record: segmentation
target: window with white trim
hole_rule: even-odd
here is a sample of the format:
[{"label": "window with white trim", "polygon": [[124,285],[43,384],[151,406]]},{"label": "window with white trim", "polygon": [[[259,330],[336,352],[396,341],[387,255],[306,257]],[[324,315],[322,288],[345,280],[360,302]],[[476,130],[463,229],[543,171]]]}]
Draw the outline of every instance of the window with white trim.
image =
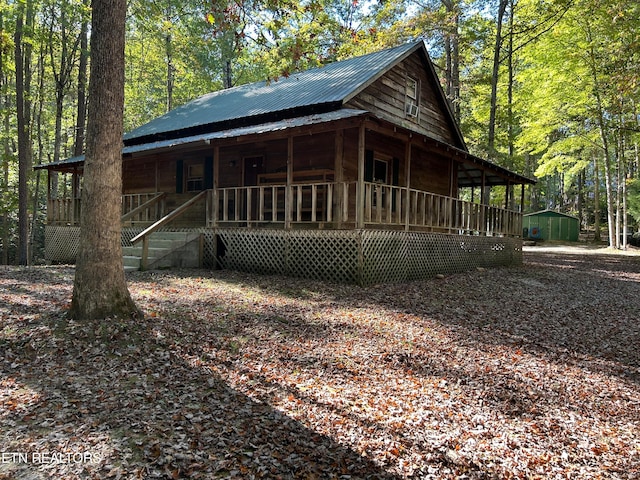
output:
[{"label": "window with white trim", "polygon": [[405,117],[418,120],[419,114],[419,81],[411,77],[407,77],[406,82],[406,88],[405,92],[406,96],[405,107]]}]

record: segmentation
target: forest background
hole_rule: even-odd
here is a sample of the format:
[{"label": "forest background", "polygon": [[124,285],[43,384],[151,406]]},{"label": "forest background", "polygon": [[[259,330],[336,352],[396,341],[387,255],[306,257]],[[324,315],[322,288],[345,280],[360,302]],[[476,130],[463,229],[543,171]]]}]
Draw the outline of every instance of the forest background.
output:
[{"label": "forest background", "polygon": [[[582,230],[591,232],[591,239],[600,240],[600,231],[612,247],[625,248],[626,232],[638,230],[640,219],[640,124],[638,106],[640,99],[640,3],[633,0],[319,0],[130,0],[127,21],[125,107],[125,132],[204,93],[259,80],[275,81],[301,70],[396,45],[417,38],[424,38],[471,152],[539,181],[525,192],[525,213],[549,208],[580,217]],[[44,176],[31,167],[82,154],[85,140],[90,23],[90,0],[0,0],[0,224],[1,264],[42,262],[47,185]],[[52,185],[62,197],[72,188],[62,177]],[[495,203],[505,193],[494,191]]]}]

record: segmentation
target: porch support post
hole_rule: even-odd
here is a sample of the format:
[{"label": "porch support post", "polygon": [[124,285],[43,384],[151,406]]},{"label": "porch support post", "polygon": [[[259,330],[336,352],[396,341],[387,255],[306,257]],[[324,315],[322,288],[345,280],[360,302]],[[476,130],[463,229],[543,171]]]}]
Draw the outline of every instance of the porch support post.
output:
[{"label": "porch support post", "polygon": [[509,209],[511,189],[510,187],[511,185],[509,181],[507,181],[507,183],[505,187],[506,191],[505,192],[505,210],[507,210]]},{"label": "porch support post", "polygon": [[212,184],[213,190],[212,195],[211,218],[212,226],[217,228],[219,219],[219,200],[218,195],[219,177],[220,155],[220,147],[217,145],[214,146],[213,163],[213,179]]},{"label": "porch support post", "polygon": [[412,140],[412,136],[413,135],[409,134],[407,142],[405,144],[405,156],[404,160],[405,164],[405,173],[406,195],[405,218],[405,231],[409,231],[410,227],[410,217],[411,203],[410,186],[411,160]]},{"label": "porch support post", "polygon": [[486,179],[485,172],[486,171],[482,170],[481,184],[480,197],[480,202],[481,204],[485,204],[488,203],[484,200],[486,200]]},{"label": "porch support post", "polygon": [[359,127],[358,146],[358,175],[357,190],[356,213],[356,229],[364,229],[364,216],[365,194],[364,182],[365,158],[365,125],[363,121]]},{"label": "porch support post", "polygon": [[524,210],[525,192],[525,185],[526,184],[522,183],[521,188],[520,208],[520,213],[522,214]]},{"label": "porch support post", "polygon": [[480,207],[481,211],[480,220],[480,224],[481,228],[480,233],[486,235],[487,235],[488,231],[488,221],[487,216],[489,211],[488,207],[488,203],[490,203],[486,201],[486,176],[484,168],[482,171],[481,185],[480,196]]},{"label": "porch support post", "polygon": [[76,211],[77,201],[79,197],[79,192],[78,171],[77,167],[74,167],[72,175],[71,195],[70,208],[71,206],[70,221],[71,225],[75,225],[76,212],[79,219],[79,211]]},{"label": "porch support post", "polygon": [[450,168],[449,191],[449,197],[452,198],[455,196],[457,196],[454,190],[454,182],[457,190],[457,169],[458,163],[455,158],[451,156]]},{"label": "porch support post", "polygon": [[289,135],[287,138],[287,173],[285,193],[285,229],[290,229],[292,220],[292,210],[293,194],[292,189],[293,167],[293,136]]},{"label": "porch support post", "polygon": [[[336,219],[338,228],[342,228],[344,207],[343,206],[344,198],[342,184],[344,180],[343,170],[344,148],[344,129],[341,129],[336,132],[335,143],[334,180],[336,184],[334,191],[334,207],[335,206],[333,218]],[[328,206],[332,208],[333,206]]]},{"label": "porch support post", "polygon": [[52,175],[51,170],[47,169],[47,221],[50,225],[53,221],[54,217],[53,213],[54,211],[54,206],[52,200]]}]

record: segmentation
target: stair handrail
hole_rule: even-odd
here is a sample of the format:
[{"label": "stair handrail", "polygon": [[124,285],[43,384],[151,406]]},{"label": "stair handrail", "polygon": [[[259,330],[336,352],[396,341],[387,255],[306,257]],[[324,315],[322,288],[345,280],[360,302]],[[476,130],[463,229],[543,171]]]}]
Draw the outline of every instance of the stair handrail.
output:
[{"label": "stair handrail", "polygon": [[187,211],[192,206],[199,201],[206,197],[208,191],[204,190],[156,222],[131,239],[131,243],[135,244],[142,240],[143,242],[142,249],[141,270],[146,270],[148,262],[149,236],[156,231],[168,223],[172,221]]},{"label": "stair handrail", "polygon": [[149,208],[157,203],[166,197],[166,193],[160,191],[158,194],[149,200],[135,208],[129,212],[121,216],[121,223],[124,223],[139,213]]}]

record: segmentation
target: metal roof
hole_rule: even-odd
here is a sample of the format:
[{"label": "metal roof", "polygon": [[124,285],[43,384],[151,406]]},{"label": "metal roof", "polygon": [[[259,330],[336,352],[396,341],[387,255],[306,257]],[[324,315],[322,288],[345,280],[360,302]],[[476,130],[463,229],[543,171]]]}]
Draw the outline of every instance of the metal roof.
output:
[{"label": "metal roof", "polygon": [[148,141],[151,136],[164,136],[219,123],[241,119],[245,120],[279,112],[295,112],[301,108],[316,107],[331,109],[338,108],[356,95],[397,63],[418,49],[427,49],[421,40],[393,48],[329,64],[325,66],[300,72],[268,82],[264,81],[209,93],[183,105],[139,127],[124,135],[125,144],[130,145]]},{"label": "metal roof", "polygon": [[[329,64],[323,67],[308,70],[269,82],[258,82],[215,92],[202,96],[175,109],[124,135],[123,155],[163,149],[215,140],[276,131],[359,116],[368,113],[362,110],[340,108],[346,103],[400,62],[418,50],[422,50],[428,60],[428,54],[424,41],[420,40],[392,48]],[[443,107],[448,113],[451,126],[460,142],[460,146],[446,145],[447,149],[451,149],[461,156],[461,167],[458,172],[458,182],[460,187],[481,185],[483,181],[488,185],[497,185],[509,182],[530,183],[536,182],[468,153],[461,133],[442,91],[432,64],[427,60],[427,67],[434,80],[434,87],[440,89]],[[70,169],[83,163],[84,155],[36,167],[40,168]]]},{"label": "metal roof", "polygon": [[542,216],[549,215],[559,217],[565,217],[577,220],[579,220],[579,218],[575,216],[564,213],[549,209],[548,209],[532,212],[524,215],[525,217],[534,216]]},{"label": "metal roof", "polygon": [[267,133],[285,130],[292,128],[318,124],[356,117],[369,113],[363,110],[349,109],[341,109],[333,112],[304,116],[272,122],[197,135],[153,142],[137,145],[128,146],[123,148],[123,154],[130,154],[145,151],[155,150],[202,142],[209,142],[213,140],[217,140],[242,137],[247,135]]},{"label": "metal roof", "polygon": [[[201,143],[207,143],[213,140],[217,140],[233,138],[238,138],[249,135],[283,131],[291,128],[302,127],[362,116],[369,113],[363,110],[351,109],[341,109],[337,111],[298,117],[272,122],[190,136],[152,142],[129,146],[125,146],[122,150],[123,155],[166,149],[181,146],[186,146]],[[71,167],[81,165],[86,157],[82,155],[60,161],[35,166],[34,169],[49,169],[53,167]]]},{"label": "metal roof", "polygon": [[523,176],[498,165],[488,160],[460,151],[464,159],[458,169],[458,187],[478,187],[484,184],[488,186],[503,185],[508,183],[515,184],[535,184],[536,180]]}]

